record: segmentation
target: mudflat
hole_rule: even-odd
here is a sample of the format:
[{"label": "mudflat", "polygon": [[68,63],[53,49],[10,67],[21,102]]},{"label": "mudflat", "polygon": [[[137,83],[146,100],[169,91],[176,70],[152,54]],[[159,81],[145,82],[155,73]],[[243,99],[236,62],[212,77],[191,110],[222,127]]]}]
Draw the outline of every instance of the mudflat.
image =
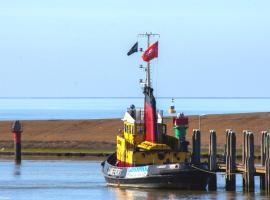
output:
[{"label": "mudflat", "polygon": [[[123,126],[121,119],[97,119],[95,120],[40,120],[22,121],[24,130],[22,134],[22,144],[24,148],[43,148],[82,149],[105,150],[114,150],[116,137],[119,131]],[[231,129],[236,132],[237,140],[237,146],[240,147],[242,143],[242,130],[248,130],[253,131],[255,135],[255,145],[260,145],[261,131],[266,130],[270,130],[270,112],[266,112],[264,113],[251,113],[211,115],[200,116],[201,126],[201,131],[202,147],[207,147],[209,142],[209,130],[214,129],[217,133],[217,142],[220,148],[223,147],[225,140],[225,129]],[[0,148],[12,148],[13,146],[12,135],[10,129],[12,121],[0,121]],[[187,139],[191,142],[192,129],[199,129],[199,116],[195,115],[193,116],[189,116],[189,127],[187,135]],[[173,135],[172,122],[172,118],[166,117],[164,120],[167,125],[168,134]]]}]

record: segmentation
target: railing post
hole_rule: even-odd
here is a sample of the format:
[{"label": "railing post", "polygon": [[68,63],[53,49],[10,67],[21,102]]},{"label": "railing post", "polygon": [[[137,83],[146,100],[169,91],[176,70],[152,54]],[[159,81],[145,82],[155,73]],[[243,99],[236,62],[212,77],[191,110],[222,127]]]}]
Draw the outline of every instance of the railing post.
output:
[{"label": "railing post", "polygon": [[[212,172],[216,172],[216,156],[217,152],[216,145],[216,132],[214,130],[210,130],[210,137],[209,154],[209,170]],[[217,189],[217,178],[216,174],[211,174],[209,179],[208,188],[209,190],[213,191]]]}]

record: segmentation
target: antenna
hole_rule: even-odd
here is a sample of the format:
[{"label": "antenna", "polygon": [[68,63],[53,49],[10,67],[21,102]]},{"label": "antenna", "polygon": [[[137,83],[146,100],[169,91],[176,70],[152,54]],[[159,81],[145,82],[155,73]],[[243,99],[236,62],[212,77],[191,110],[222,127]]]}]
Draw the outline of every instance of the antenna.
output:
[{"label": "antenna", "polygon": [[[151,87],[151,79],[150,74],[151,76],[151,70],[150,61],[147,62],[146,71],[146,75],[145,86],[150,87]],[[150,44],[150,37],[154,37],[156,36],[160,37],[160,34],[155,34],[151,32],[148,33],[147,31],[146,33],[140,34],[138,34],[138,37],[146,37],[147,39],[147,48],[149,48]]]}]

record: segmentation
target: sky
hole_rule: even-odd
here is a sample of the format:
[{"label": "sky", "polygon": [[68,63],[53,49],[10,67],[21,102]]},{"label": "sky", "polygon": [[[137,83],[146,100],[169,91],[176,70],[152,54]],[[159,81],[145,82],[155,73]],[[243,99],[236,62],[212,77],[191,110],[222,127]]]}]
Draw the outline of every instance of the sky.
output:
[{"label": "sky", "polygon": [[159,57],[151,62],[152,72],[152,79],[155,95],[162,97],[270,97],[269,83],[270,65],[270,0],[228,0],[224,1],[210,0],[169,1],[139,0],[134,1],[122,0],[101,0],[97,1],[81,0],[40,0],[8,1],[0,0],[0,97],[139,97],[143,95],[139,83],[139,79],[144,78],[144,72],[138,68],[140,64],[145,65],[139,52],[128,57],[126,53],[137,40],[141,48],[145,49],[146,39],[137,37],[138,33],[152,32],[160,34],[160,38],[152,38],[152,43],[159,39]]}]

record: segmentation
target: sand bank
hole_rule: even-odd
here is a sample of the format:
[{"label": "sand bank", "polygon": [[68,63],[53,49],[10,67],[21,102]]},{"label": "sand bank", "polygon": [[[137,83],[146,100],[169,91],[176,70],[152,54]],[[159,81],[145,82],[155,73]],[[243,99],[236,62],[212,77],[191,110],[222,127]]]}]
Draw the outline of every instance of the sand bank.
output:
[{"label": "sand bank", "polygon": [[[53,120],[31,121],[22,121],[24,127],[24,131],[22,134],[22,143],[24,148],[52,148],[83,149],[106,150],[113,150],[115,147],[115,139],[119,129],[121,129],[123,125],[121,119],[100,119],[98,120]],[[270,130],[270,113],[247,113],[243,114],[208,115],[206,115],[201,117],[202,142],[202,146],[206,147],[208,145],[209,137],[209,130],[214,128],[217,132],[217,142],[222,146],[225,140],[225,135],[224,133],[226,129],[233,129],[236,133],[238,141],[236,142],[239,148],[241,144],[241,136],[242,130],[252,130],[255,134],[255,145],[259,145],[260,139],[260,132],[263,130]],[[0,124],[0,148],[12,148],[12,136],[10,129],[11,121],[2,121]],[[190,140],[192,132],[192,129],[199,129],[199,116],[189,116],[190,126],[188,130],[187,139]],[[173,134],[171,118],[165,118],[169,134]]]}]

